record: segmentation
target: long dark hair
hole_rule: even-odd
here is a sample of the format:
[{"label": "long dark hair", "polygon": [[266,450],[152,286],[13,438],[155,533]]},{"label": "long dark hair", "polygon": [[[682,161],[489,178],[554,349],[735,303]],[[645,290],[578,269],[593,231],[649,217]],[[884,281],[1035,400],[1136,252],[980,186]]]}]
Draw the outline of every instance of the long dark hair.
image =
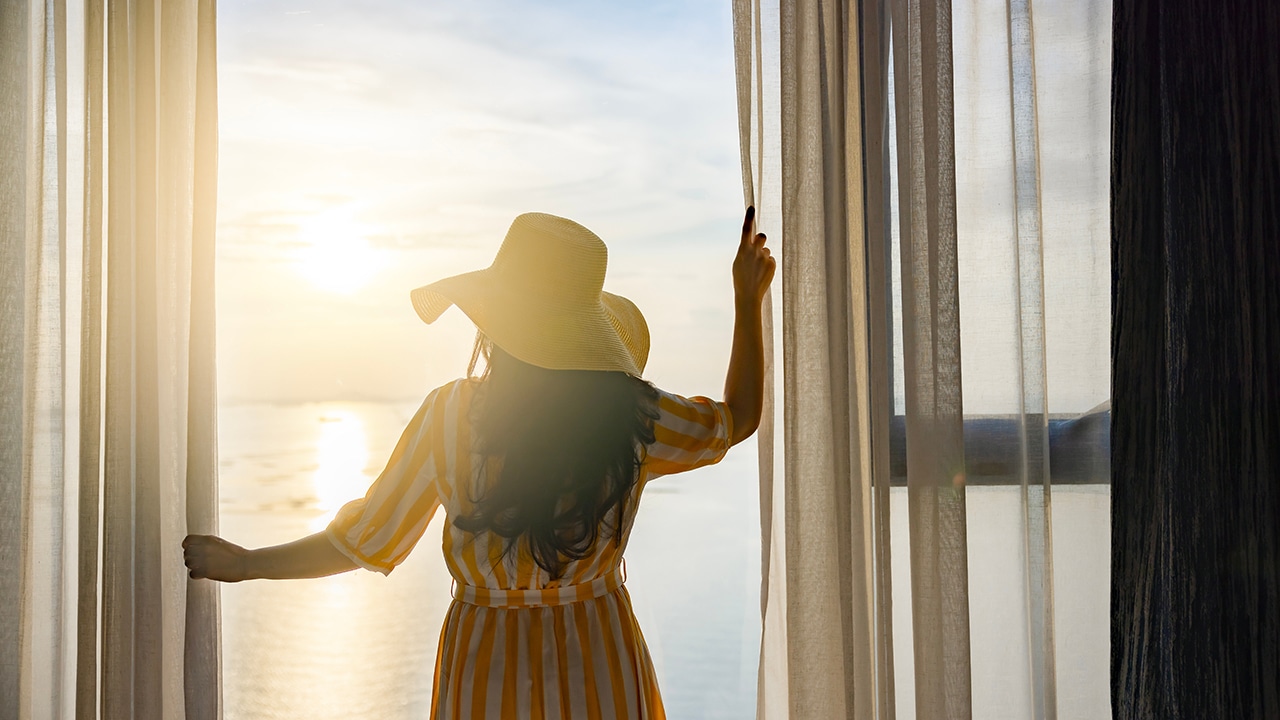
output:
[{"label": "long dark hair", "polygon": [[486,463],[478,463],[476,482],[470,493],[474,512],[454,518],[454,526],[471,533],[490,531],[507,540],[506,553],[523,541],[535,563],[555,579],[562,575],[567,564],[590,554],[603,533],[620,545],[627,525],[630,495],[636,484],[647,446],[653,442],[658,393],[651,384],[622,372],[550,370],[521,362],[478,334],[468,374],[473,375],[479,359],[486,359],[483,381],[472,404],[471,417],[474,447],[482,456],[502,458],[498,478],[484,478]]}]

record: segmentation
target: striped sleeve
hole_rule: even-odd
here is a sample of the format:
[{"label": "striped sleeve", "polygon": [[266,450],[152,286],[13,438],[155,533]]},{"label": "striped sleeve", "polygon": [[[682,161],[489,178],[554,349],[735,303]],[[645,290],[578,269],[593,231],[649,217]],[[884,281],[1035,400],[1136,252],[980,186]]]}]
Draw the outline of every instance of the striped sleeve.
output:
[{"label": "striped sleeve", "polygon": [[449,483],[440,473],[447,413],[456,402],[454,385],[447,385],[431,392],[404,431],[385,468],[363,498],[353,500],[342,507],[327,529],[327,535],[336,548],[358,565],[387,575],[407,556],[424,532],[441,501],[442,490],[447,494]]},{"label": "striped sleeve", "polygon": [[723,403],[699,396],[688,398],[659,390],[658,417],[655,421],[655,442],[648,447],[645,465],[650,477],[678,473],[715,463],[722,459],[731,444],[732,420],[728,407]]}]

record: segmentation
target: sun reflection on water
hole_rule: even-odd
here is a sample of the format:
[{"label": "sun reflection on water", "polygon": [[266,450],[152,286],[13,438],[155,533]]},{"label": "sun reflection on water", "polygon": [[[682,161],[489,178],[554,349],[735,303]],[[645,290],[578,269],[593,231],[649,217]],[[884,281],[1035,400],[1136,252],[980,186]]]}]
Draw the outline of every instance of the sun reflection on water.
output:
[{"label": "sun reflection on water", "polygon": [[369,463],[370,453],[365,426],[361,415],[348,409],[328,409],[319,419],[321,424],[316,443],[316,467],[312,479],[318,514],[308,524],[314,532],[325,528],[343,504],[364,494],[370,482],[364,472]]}]

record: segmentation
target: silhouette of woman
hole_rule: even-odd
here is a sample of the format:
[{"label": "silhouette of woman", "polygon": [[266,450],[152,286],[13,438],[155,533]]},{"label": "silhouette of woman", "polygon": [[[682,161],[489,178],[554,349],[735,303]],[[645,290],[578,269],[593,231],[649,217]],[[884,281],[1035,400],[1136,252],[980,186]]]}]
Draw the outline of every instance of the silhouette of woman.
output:
[{"label": "silhouette of woman", "polygon": [[403,561],[441,505],[448,515],[442,549],[457,590],[442,627],[434,679],[432,718],[663,718],[664,713],[653,667],[623,583],[623,554],[641,492],[650,479],[718,462],[730,446],[752,435],[760,421],[763,371],[761,300],[776,266],[748,208],[734,265],[735,326],[723,402],[666,393],[640,379],[649,351],[648,328],[639,310],[627,299],[602,291],[608,251],[597,235],[568,219],[534,213],[517,216],[490,267],[437,281],[410,294],[416,311],[429,324],[455,304],[475,322],[479,333],[468,376],[432,391],[405,430],[386,467],[364,497],[344,505],[326,531],[283,545],[250,551],[215,536],[188,536],[182,544],[190,577],[225,581],[321,577],[362,567],[386,574]]}]

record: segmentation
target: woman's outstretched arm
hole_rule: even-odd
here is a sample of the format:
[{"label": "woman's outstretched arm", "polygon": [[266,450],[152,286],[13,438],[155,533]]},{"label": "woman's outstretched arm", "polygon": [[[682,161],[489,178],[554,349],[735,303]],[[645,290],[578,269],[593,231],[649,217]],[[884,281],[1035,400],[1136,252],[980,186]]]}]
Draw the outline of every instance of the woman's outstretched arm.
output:
[{"label": "woman's outstretched arm", "polygon": [[750,206],[746,212],[739,248],[733,264],[733,279],[735,295],[735,320],[731,353],[726,379],[724,398],[733,420],[731,444],[737,444],[751,435],[758,427],[762,413],[764,359],[762,329],[762,299],[774,276],[776,264],[765,244],[765,234],[755,232],[755,208]]},{"label": "woman's outstretched arm", "polygon": [[356,569],[357,565],[334,546],[323,531],[286,544],[253,550],[244,548],[215,536],[203,535],[189,535],[183,540],[184,559],[191,578],[205,578],[226,582],[237,582],[250,579],[293,579],[322,577]]}]

